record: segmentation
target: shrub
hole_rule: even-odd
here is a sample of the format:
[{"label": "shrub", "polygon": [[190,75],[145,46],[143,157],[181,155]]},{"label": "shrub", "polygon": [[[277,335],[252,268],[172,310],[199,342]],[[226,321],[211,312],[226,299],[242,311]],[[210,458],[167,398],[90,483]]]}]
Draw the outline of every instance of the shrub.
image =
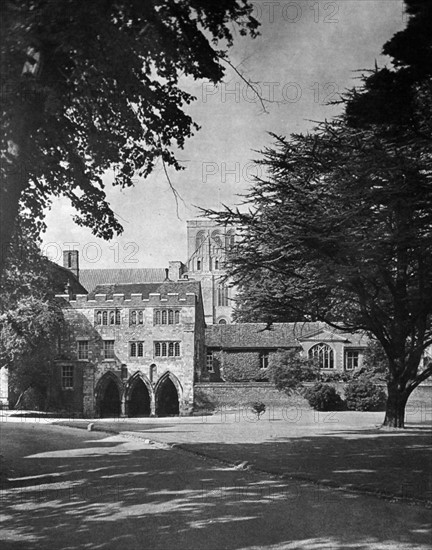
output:
[{"label": "shrub", "polygon": [[319,368],[315,361],[302,357],[297,350],[282,350],[271,355],[269,362],[269,371],[270,377],[279,391],[284,391],[288,393],[292,390],[299,390],[304,382],[316,381],[319,376]]},{"label": "shrub", "polygon": [[319,381],[326,383],[344,382],[348,382],[355,377],[355,372],[345,372],[347,371],[342,372],[336,371],[334,372],[320,371]]},{"label": "shrub", "polygon": [[259,401],[255,401],[257,402],[252,402],[251,405],[252,410],[257,416],[259,421],[261,415],[265,413],[266,409],[266,406],[263,402]]},{"label": "shrub", "polygon": [[223,362],[223,378],[228,382],[253,381],[262,381],[267,379],[267,369],[260,369],[260,361],[258,353],[252,352],[227,352]]},{"label": "shrub", "polygon": [[309,403],[315,410],[324,411],[339,410],[342,405],[342,399],[333,386],[321,382],[320,381],[306,391],[305,397]]},{"label": "shrub", "polygon": [[345,391],[345,398],[348,409],[359,411],[371,411],[382,410],[385,405],[386,399],[386,395],[382,388],[375,383],[371,377],[365,376],[364,376],[351,380],[347,385]]}]

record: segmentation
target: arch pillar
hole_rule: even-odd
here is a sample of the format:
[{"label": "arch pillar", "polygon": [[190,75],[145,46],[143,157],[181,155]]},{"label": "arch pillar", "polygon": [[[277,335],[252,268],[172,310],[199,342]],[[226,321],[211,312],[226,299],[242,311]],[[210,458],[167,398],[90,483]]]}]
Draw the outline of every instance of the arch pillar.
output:
[{"label": "arch pillar", "polygon": [[153,390],[150,395],[150,416],[152,417],[156,417],[156,405],[155,392],[153,387]]}]

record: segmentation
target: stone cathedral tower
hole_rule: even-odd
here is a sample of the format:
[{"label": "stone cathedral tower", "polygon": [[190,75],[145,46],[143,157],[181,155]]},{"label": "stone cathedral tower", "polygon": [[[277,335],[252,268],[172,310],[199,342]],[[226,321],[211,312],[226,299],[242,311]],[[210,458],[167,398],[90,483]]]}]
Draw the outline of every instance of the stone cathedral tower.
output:
[{"label": "stone cathedral tower", "polygon": [[232,323],[234,288],[230,287],[228,282],[224,281],[225,271],[224,267],[227,249],[234,243],[235,233],[234,228],[225,228],[218,225],[213,220],[189,220],[187,224],[188,252],[188,273],[191,278],[201,282],[206,325]]}]

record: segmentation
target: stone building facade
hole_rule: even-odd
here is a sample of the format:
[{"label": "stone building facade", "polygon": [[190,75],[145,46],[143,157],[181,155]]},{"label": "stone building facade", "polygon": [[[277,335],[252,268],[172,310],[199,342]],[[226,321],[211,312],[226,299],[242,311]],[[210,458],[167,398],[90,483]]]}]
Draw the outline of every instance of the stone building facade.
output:
[{"label": "stone building facade", "polygon": [[242,323],[231,325],[218,325],[208,326],[205,333],[206,347],[206,372],[202,380],[211,382],[248,380],[259,381],[268,381],[267,371],[271,355],[279,350],[297,349],[304,357],[316,358],[323,372],[330,373],[352,372],[362,367],[364,354],[369,338],[363,333],[349,334],[333,329],[325,324],[317,322],[299,322],[297,323],[275,323],[270,326],[261,323]]},{"label": "stone building facade", "polygon": [[66,409],[90,416],[146,416],[187,415],[193,410],[193,382],[199,378],[199,371],[205,356],[203,303],[199,283],[190,281],[174,282],[167,280],[162,283],[99,285],[90,294],[72,296],[66,295],[60,296],[67,324],[57,359],[54,366],[54,390]]}]

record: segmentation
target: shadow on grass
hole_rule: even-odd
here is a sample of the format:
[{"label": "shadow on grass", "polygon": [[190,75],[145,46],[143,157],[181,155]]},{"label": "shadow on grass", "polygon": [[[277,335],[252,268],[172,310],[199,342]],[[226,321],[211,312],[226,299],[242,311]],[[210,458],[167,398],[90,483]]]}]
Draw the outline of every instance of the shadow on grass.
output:
[{"label": "shadow on grass", "polygon": [[432,480],[431,429],[407,429],[402,432],[387,432],[380,430],[351,430],[334,433],[323,433],[309,437],[276,437],[269,442],[237,444],[189,443],[181,445],[185,449],[232,462],[239,460],[247,460],[254,468],[267,472],[320,483],[325,485],[380,494],[389,497],[394,496],[428,502],[432,503]]},{"label": "shadow on grass", "polygon": [[[159,449],[121,438],[77,431],[78,435],[65,434],[63,440],[58,437],[49,450],[28,454],[16,462],[18,471],[24,464],[26,472],[39,477],[39,481],[22,489],[2,490],[3,534],[2,549],[34,548],[80,550],[86,548],[96,548],[102,550],[123,548],[182,549],[231,550],[247,548],[296,549],[329,549],[428,548],[431,532],[428,510],[382,502],[377,514],[375,499],[366,499],[359,495],[330,491],[299,482],[292,483],[226,468],[212,461],[204,461],[179,451]],[[20,431],[28,438],[39,436],[31,427],[23,426]],[[274,452],[275,446],[258,445],[260,453]],[[287,452],[289,442],[278,442],[283,452]],[[317,441],[317,453],[329,448]],[[50,433],[51,427],[41,427],[39,434]],[[9,427],[3,435],[13,437],[13,428]],[[234,446],[218,445],[222,448],[238,449]],[[331,457],[337,456],[339,450],[334,448]]]}]

